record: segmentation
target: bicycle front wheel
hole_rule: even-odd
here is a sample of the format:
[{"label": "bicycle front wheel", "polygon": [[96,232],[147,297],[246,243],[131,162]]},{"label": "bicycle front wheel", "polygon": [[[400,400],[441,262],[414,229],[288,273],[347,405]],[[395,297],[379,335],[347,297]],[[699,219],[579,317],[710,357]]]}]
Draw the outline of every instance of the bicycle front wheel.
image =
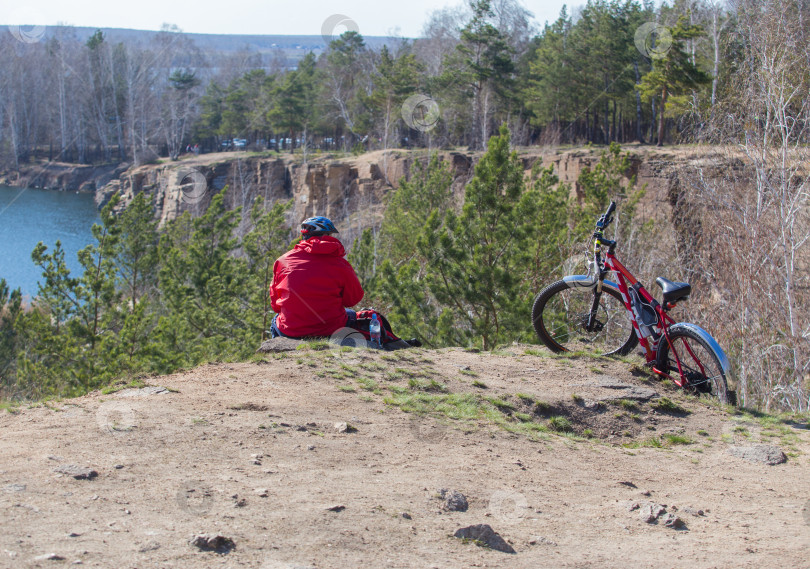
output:
[{"label": "bicycle front wheel", "polygon": [[553,352],[578,351],[598,352],[604,355],[623,355],[628,353],[637,345],[638,340],[619,291],[605,284],[602,289],[595,320],[592,330],[586,329],[596,289],[578,286],[571,287],[568,282],[561,280],[548,286],[536,296],[532,309],[533,326],[541,341]]},{"label": "bicycle front wheel", "polygon": [[688,382],[688,387],[697,394],[718,399],[721,404],[733,404],[734,400],[728,389],[728,379],[724,371],[720,356],[710,344],[699,334],[690,328],[676,324],[668,329],[669,344],[665,338],[661,338],[656,363],[658,370],[664,373],[675,375],[679,374],[678,360],[682,375]]}]

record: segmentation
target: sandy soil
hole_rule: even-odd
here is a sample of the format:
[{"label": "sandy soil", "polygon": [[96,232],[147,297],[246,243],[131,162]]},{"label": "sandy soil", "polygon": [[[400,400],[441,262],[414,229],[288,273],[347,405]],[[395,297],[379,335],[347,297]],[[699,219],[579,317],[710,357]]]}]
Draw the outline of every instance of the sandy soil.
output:
[{"label": "sandy soil", "polygon": [[[264,362],[212,365],[146,381],[168,390],[130,389],[0,413],[0,567],[56,567],[72,565],[121,568],[279,568],[654,567],[810,567],[810,432],[805,424],[770,422],[734,415],[669,389],[623,362],[584,358],[572,360],[525,354],[525,347],[484,355],[457,349],[390,353],[328,350],[270,354]],[[455,393],[471,393],[509,403],[498,420],[513,433],[484,418],[466,421],[415,415],[383,401],[397,390],[406,396],[409,379],[414,390],[434,380]],[[786,463],[773,466],[745,461],[728,453],[730,446],[762,442],[780,446],[789,456]],[[515,548],[512,555],[452,537],[457,528],[487,523]],[[680,530],[641,521],[633,502],[662,504],[687,524]],[[531,423],[545,425],[553,415],[566,416],[579,436],[521,431],[518,413]],[[189,544],[192,534],[219,533],[236,543],[228,553],[203,551]],[[649,389],[674,401],[689,413],[654,411],[654,402],[629,402]],[[444,488],[462,492],[470,502],[467,512],[445,511],[437,490]],[[99,473],[93,480],[77,480],[54,470],[65,465],[89,466]],[[667,439],[687,444],[642,446]],[[336,432],[335,423],[348,422],[350,432]]]}]

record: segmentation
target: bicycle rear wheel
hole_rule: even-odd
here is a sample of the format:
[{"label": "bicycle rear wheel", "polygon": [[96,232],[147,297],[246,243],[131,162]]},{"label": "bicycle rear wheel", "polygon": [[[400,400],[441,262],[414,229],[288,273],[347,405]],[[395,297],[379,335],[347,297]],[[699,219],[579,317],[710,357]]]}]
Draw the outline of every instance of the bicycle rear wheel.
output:
[{"label": "bicycle rear wheel", "polygon": [[721,358],[707,341],[693,330],[676,324],[669,328],[668,333],[670,344],[665,338],[661,339],[657,357],[656,367],[660,372],[678,375],[678,360],[680,360],[681,369],[690,389],[699,395],[717,398],[721,404],[734,404],[734,399],[728,388],[728,380],[721,364]]},{"label": "bicycle rear wheel", "polygon": [[541,341],[553,352],[580,351],[598,352],[604,355],[623,355],[628,353],[637,345],[638,341],[619,291],[604,284],[597,311],[595,325],[592,331],[586,329],[589,315],[593,304],[595,288],[572,286],[563,279],[548,286],[536,296],[532,309],[533,326]]}]

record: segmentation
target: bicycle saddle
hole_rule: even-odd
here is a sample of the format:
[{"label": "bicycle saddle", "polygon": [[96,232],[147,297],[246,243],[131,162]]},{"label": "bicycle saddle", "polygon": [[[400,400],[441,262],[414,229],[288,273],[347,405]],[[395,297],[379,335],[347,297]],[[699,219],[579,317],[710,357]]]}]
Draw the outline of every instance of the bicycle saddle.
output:
[{"label": "bicycle saddle", "polygon": [[662,289],[664,302],[675,302],[688,297],[691,292],[691,284],[680,282],[674,282],[668,279],[659,276],[656,280],[656,284]]}]

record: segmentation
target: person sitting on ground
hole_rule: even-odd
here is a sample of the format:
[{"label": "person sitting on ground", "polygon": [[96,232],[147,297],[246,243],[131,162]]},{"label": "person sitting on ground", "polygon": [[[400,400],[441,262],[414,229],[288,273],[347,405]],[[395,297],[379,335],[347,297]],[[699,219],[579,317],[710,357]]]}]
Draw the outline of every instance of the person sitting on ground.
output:
[{"label": "person sitting on ground", "polygon": [[271,307],[276,314],[271,325],[272,337],[284,336],[294,338],[329,336],[346,325],[354,311],[348,309],[360,302],[365,294],[352,265],[344,258],[345,250],[341,242],[332,235],[338,232],[331,220],[318,215],[304,220],[301,225],[302,240],[289,251],[275,261],[273,279],[270,289]]}]

